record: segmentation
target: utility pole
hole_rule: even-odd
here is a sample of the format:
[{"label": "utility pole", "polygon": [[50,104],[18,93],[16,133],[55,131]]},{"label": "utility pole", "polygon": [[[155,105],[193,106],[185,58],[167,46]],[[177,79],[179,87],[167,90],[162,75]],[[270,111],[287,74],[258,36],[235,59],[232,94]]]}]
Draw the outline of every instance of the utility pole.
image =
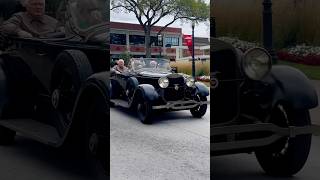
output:
[{"label": "utility pole", "polygon": [[195,21],[192,21],[192,75],[194,79],[195,77],[195,52],[194,52],[195,50],[194,35]]},{"label": "utility pole", "polygon": [[271,54],[273,61],[274,65],[275,64],[277,63],[277,59],[273,46],[273,29],[272,10],[272,0],[263,0],[263,39],[263,45],[266,50]]}]

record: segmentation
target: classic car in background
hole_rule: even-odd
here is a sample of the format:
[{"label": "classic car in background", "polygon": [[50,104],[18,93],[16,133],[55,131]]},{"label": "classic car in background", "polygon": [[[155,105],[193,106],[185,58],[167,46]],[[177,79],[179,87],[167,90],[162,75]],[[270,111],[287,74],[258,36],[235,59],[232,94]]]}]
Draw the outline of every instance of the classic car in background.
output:
[{"label": "classic car in background", "polygon": [[288,66],[276,65],[272,66],[272,58],[266,50],[261,48],[253,48],[244,53],[227,43],[212,37],[211,43],[212,71],[212,75],[211,80],[212,84],[211,95],[213,100],[212,104],[211,135],[211,156],[239,153],[249,153],[254,152],[262,168],[269,174],[275,176],[290,176],[300,171],[307,160],[311,145],[312,129],[309,110],[317,106],[318,102],[317,94],[311,83],[305,75],[298,70]]},{"label": "classic car in background", "polygon": [[[22,38],[2,35],[1,42],[3,52],[0,56],[0,116],[0,144],[11,144],[14,140],[16,132],[45,144],[55,147],[67,146],[75,147],[74,152],[83,152],[99,161],[107,173],[108,156],[109,124],[107,120],[109,116],[109,97],[108,90],[109,86],[108,33],[109,14],[106,14],[107,4],[105,0],[90,0],[82,1],[69,0],[60,2],[66,7],[60,9],[65,9],[65,33],[53,34],[47,37],[31,38]],[[96,15],[91,19],[90,14]],[[15,12],[12,8],[9,12]],[[5,1],[9,3],[15,1]],[[98,13],[100,18],[96,18]],[[89,12],[84,14],[80,12]]]},{"label": "classic car in background", "polygon": [[132,59],[129,64],[129,71],[121,73],[111,70],[110,84],[110,95],[112,104],[136,110],[142,123],[146,123],[147,124],[152,123],[152,113],[156,110],[189,110],[194,117],[200,118],[205,115],[207,109],[209,90],[204,84],[197,82],[191,77],[184,74],[175,73],[171,69],[169,60],[152,58],[142,58],[138,59]]}]

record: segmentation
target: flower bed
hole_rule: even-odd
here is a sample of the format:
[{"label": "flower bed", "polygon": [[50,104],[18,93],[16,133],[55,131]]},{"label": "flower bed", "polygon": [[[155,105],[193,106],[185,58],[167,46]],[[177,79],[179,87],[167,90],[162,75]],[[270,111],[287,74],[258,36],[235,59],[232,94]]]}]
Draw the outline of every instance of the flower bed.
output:
[{"label": "flower bed", "polygon": [[217,39],[219,39],[226,42],[231,44],[235,47],[239,49],[244,52],[250,49],[255,47],[259,47],[259,44],[257,43],[250,42],[241,40],[235,37],[220,37]]},{"label": "flower bed", "polygon": [[290,62],[293,62],[301,64],[310,65],[315,65],[320,66],[320,47],[315,47],[302,45],[298,46],[281,50],[277,53],[279,59],[282,60]]},{"label": "flower bed", "polygon": [[210,76],[200,76],[196,77],[197,81],[206,82],[210,82]]}]

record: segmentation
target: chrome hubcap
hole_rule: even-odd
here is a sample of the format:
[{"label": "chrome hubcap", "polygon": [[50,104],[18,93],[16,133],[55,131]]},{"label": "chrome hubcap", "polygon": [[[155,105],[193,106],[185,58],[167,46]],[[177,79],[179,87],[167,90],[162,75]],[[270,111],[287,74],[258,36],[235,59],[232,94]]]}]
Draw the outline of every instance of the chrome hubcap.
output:
[{"label": "chrome hubcap", "polygon": [[55,89],[52,94],[51,100],[52,102],[53,107],[56,109],[57,109],[59,105],[60,95],[60,90],[59,89]]},{"label": "chrome hubcap", "polygon": [[90,136],[89,143],[89,149],[92,154],[96,155],[97,153],[98,146],[99,140],[98,135],[95,133],[94,133]]}]

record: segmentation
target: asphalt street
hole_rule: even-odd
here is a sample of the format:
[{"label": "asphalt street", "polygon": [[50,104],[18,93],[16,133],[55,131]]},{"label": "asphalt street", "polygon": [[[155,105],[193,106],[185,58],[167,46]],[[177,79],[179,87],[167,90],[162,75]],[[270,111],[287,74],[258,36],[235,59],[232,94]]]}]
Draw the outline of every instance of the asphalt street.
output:
[{"label": "asphalt street", "polygon": [[192,179],[203,180],[210,179],[210,123],[209,111],[202,119],[196,119],[192,117],[189,111],[184,111],[172,112],[160,114],[155,114],[153,125],[144,125],[139,121],[134,112],[121,108],[111,108],[111,124],[110,122],[111,144],[110,153],[111,159],[110,164],[111,180],[123,180],[127,179],[134,180],[162,180],[166,179],[171,180],[187,180]]},{"label": "asphalt street", "polygon": [[[211,158],[213,172],[212,175],[214,180],[235,180],[233,179],[242,180],[266,180],[277,179],[272,177],[266,176],[256,160],[254,154],[239,154],[235,155],[231,155]],[[313,136],[312,147],[309,158],[303,170],[292,178],[283,178],[280,180],[318,180],[320,176],[320,136]],[[313,124],[320,125],[320,107],[313,109],[310,112]],[[320,94],[320,81],[313,81],[313,83],[316,88],[319,96]]]},{"label": "asphalt street", "polygon": [[106,180],[106,178],[102,172],[98,171],[94,168],[89,167],[87,162],[74,155],[73,156],[74,152],[68,152],[53,148],[50,147],[20,136],[17,136],[16,139],[15,144],[8,146],[0,146],[0,180],[70,180]]}]

